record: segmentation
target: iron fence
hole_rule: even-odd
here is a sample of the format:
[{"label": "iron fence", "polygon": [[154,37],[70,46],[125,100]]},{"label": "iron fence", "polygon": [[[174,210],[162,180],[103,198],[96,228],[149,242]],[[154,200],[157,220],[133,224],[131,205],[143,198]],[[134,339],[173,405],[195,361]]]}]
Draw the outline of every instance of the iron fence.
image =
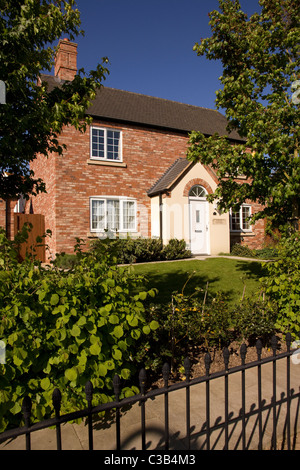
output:
[{"label": "iron fence", "polygon": [[[31,424],[31,411],[32,403],[29,397],[24,398],[22,407],[25,426],[3,432],[0,436],[0,442],[6,442],[19,436],[25,436],[27,450],[31,450],[31,434],[37,431],[52,427],[56,429],[56,450],[63,449],[61,428],[63,424],[86,417],[86,424],[89,450],[94,450],[94,433],[95,417],[103,412],[112,412],[114,416],[115,450],[122,450],[122,411],[139,405],[140,422],[138,434],[141,450],[148,450],[146,409],[149,403],[154,404],[159,400],[159,410],[160,418],[163,423],[162,437],[156,448],[162,450],[182,449],[211,450],[219,448],[222,435],[221,449],[273,449],[284,448],[291,451],[295,448],[297,432],[299,428],[299,415],[300,403],[299,382],[300,362],[296,356],[297,350],[291,349],[291,336],[286,334],[286,351],[278,354],[276,337],[272,338],[271,347],[272,351],[269,357],[261,357],[262,343],[258,340],[256,346],[257,360],[246,363],[247,346],[243,344],[240,349],[241,365],[229,368],[230,351],[226,348],[223,350],[224,370],[210,373],[212,359],[208,352],[205,357],[205,375],[191,379],[191,361],[187,358],[184,362],[185,380],[175,383],[170,383],[170,369],[168,364],[164,364],[162,372],[163,387],[147,390],[147,375],[145,369],[141,370],[139,376],[140,394],[120,400],[121,387],[120,378],[116,375],[113,381],[115,398],[113,402],[93,406],[93,386],[89,380],[85,388],[87,407],[82,410],[60,415],[62,397],[60,391],[56,388],[53,393],[53,417],[40,422]],[[170,426],[171,396],[177,392],[181,392],[178,412],[184,410],[185,418],[180,417],[180,430]],[[195,419],[195,397],[202,410],[202,425],[197,417],[194,425],[191,418]],[[257,395],[257,403],[247,403],[247,392],[252,387]],[[218,417],[213,411],[216,407],[216,399],[223,412]],[[192,393],[197,386],[202,386],[201,393]],[[268,375],[269,389],[265,391],[266,379],[265,374]],[[236,404],[239,410],[231,411],[232,404]],[[252,373],[251,378],[245,376],[250,369]],[[291,374],[291,363],[297,366],[292,369],[295,373]],[[211,389],[218,382],[213,394]],[[107,432],[104,426],[100,433]],[[263,369],[268,366],[267,371],[264,375]],[[294,387],[290,384],[293,377]],[[176,446],[180,440],[180,447]],[[230,382],[232,376],[235,380]]]}]

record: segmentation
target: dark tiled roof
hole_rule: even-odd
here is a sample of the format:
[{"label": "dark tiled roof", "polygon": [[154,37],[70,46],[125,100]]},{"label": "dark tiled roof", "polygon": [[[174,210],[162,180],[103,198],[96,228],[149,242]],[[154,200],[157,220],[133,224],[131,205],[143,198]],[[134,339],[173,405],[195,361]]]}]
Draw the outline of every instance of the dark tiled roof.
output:
[{"label": "dark tiled roof", "polygon": [[[106,87],[102,87],[97,93],[96,97],[87,113],[95,118],[128,123],[172,130],[182,132],[200,131],[205,135],[213,135],[215,132],[221,136],[228,135],[226,129],[227,121],[225,117],[219,112],[215,110],[194,106],[173,101]],[[43,75],[42,80],[47,82],[49,91],[63,82],[53,76],[47,75]],[[242,140],[237,132],[231,132],[228,138],[240,141]]]},{"label": "dark tiled roof", "polygon": [[176,160],[162,176],[152,187],[148,192],[148,196],[153,196],[166,191],[171,188],[173,184],[177,181],[180,176],[183,175],[188,168],[194,164],[188,161],[188,159],[180,158]]}]

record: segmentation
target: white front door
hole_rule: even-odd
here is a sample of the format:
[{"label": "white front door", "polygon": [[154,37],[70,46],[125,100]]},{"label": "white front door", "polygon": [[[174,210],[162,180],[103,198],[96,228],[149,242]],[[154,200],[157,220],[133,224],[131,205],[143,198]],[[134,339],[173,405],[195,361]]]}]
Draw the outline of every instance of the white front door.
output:
[{"label": "white front door", "polygon": [[208,237],[208,204],[205,200],[190,199],[190,249],[193,254],[209,254]]}]

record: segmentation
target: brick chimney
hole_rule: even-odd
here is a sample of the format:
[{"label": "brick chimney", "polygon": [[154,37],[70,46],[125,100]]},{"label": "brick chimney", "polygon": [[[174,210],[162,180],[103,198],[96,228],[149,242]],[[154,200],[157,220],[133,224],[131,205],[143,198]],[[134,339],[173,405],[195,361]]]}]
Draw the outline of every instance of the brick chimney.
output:
[{"label": "brick chimney", "polygon": [[55,76],[63,80],[72,81],[77,73],[77,44],[70,41],[66,38],[59,40],[57,55],[56,53],[54,71]]}]

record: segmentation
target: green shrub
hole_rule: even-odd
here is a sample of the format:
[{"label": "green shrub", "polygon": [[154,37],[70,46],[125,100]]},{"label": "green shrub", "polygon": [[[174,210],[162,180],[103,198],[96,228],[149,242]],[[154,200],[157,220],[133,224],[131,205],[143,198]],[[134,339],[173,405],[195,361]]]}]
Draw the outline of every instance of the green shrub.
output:
[{"label": "green shrub", "polygon": [[269,301],[265,301],[260,298],[246,298],[241,301],[239,305],[235,306],[232,311],[232,317],[234,324],[235,333],[240,340],[247,340],[251,342],[259,338],[263,339],[263,338],[267,339],[270,335],[274,334],[276,330],[277,310],[276,306]]},{"label": "green shrub", "polygon": [[162,258],[166,260],[171,260],[182,259],[191,257],[191,251],[186,249],[186,244],[184,240],[171,239],[168,243],[168,244],[163,247],[162,254]]},{"label": "green shrub", "polygon": [[276,326],[283,332],[291,332],[295,338],[298,338],[300,330],[300,244],[299,233],[283,237],[278,245],[278,256],[275,261],[266,263],[268,275],[261,280],[264,287],[269,298],[277,305],[278,311]]},{"label": "green shrub", "polygon": [[[131,378],[137,369],[133,360],[138,342],[143,335],[146,339],[159,325],[156,321],[146,321],[144,302],[147,297],[156,295],[153,290],[145,291],[135,294],[137,287],[143,285],[143,279],[132,274],[131,269],[117,267],[104,250],[100,259],[94,252],[82,253],[80,240],[75,248],[77,263],[69,270],[43,268],[40,263],[28,259],[18,264],[14,242],[8,241],[2,231],[0,237],[0,313],[1,317],[0,338],[6,345],[6,364],[0,364],[0,431],[9,426],[21,425],[21,405],[25,395],[31,396],[33,403],[32,413],[34,420],[39,420],[50,415],[53,388],[60,388],[63,397],[62,412],[69,412],[86,406],[84,388],[87,380],[91,380],[95,390],[94,399],[99,404],[108,401],[113,395],[112,386],[113,377],[116,373],[124,380]],[[122,397],[138,392],[135,387],[124,388]]]},{"label": "green shrub", "polygon": [[262,259],[269,260],[277,258],[278,254],[278,248],[266,247],[264,248],[255,250],[255,256],[258,258]]},{"label": "green shrub", "polygon": [[203,346],[207,349],[229,344],[233,337],[231,314],[226,299],[222,293],[214,294],[210,294],[207,289],[196,288],[193,294],[189,296],[184,295],[184,293],[174,293],[170,303],[166,305],[159,305],[151,306],[148,311],[147,316],[148,321],[152,320],[159,321],[159,327],[146,344],[142,344],[139,351],[139,360],[144,363],[147,368],[160,368],[165,361],[171,361],[173,368],[181,364],[191,347]]},{"label": "green shrub", "polygon": [[173,260],[191,257],[191,252],[186,249],[186,245],[184,240],[180,240],[174,239],[170,240],[168,244],[164,246],[160,239],[150,238],[141,238],[133,239],[129,237],[125,239],[118,238],[116,239],[99,239],[94,242],[91,249],[100,255],[102,255],[104,248],[110,255],[115,257],[117,262],[121,264],[146,262],[168,260]]},{"label": "green shrub", "polygon": [[261,249],[251,249],[247,246],[246,245],[234,244],[231,250],[231,255],[243,257],[247,257],[263,259],[268,260],[276,258],[278,255],[278,249],[275,247],[265,247]]},{"label": "green shrub", "polygon": [[234,244],[236,245],[233,245],[231,250],[231,254],[235,256],[246,257],[255,257],[255,253],[253,249],[252,251],[248,246],[238,244]]},{"label": "green shrub", "polygon": [[77,256],[75,254],[71,254],[61,253],[57,255],[55,261],[52,263],[58,268],[64,269],[68,269],[72,268],[77,264],[78,260]]}]

